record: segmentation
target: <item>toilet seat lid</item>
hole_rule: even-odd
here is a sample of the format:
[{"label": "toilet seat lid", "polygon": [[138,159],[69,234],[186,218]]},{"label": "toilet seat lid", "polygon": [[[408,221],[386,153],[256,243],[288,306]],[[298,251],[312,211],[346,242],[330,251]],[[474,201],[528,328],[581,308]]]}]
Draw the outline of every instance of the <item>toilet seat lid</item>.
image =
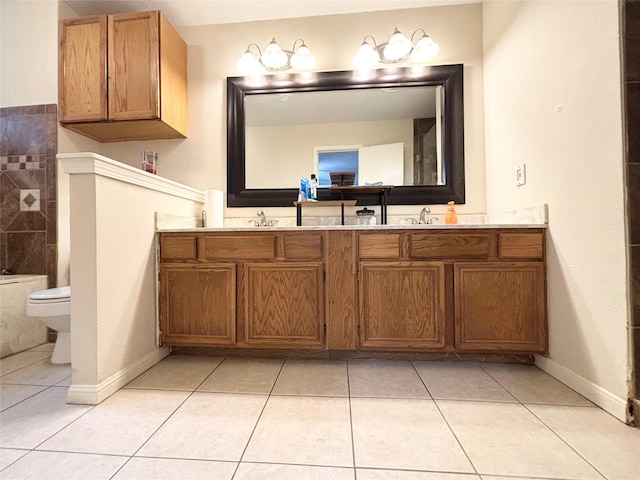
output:
[{"label": "toilet seat lid", "polygon": [[29,299],[38,301],[57,300],[70,300],[70,286],[64,286],[62,287],[55,288],[34,292],[29,295]]}]

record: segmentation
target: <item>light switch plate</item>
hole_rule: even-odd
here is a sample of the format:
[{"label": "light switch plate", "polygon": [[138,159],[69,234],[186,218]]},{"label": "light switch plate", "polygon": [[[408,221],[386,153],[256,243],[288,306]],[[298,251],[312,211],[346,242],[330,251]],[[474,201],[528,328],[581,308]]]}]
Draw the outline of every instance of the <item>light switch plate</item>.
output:
[{"label": "light switch plate", "polygon": [[516,184],[517,186],[521,186],[525,184],[526,182],[526,169],[525,164],[522,164],[516,167]]}]

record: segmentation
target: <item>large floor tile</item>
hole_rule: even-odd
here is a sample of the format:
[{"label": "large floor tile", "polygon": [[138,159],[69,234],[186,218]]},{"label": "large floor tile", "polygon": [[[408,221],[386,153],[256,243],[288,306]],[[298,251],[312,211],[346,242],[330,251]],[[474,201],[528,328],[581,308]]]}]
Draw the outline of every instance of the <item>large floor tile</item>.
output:
[{"label": "large floor tile", "polygon": [[204,461],[178,459],[146,458],[133,457],[126,464],[113,478],[113,480],[141,480],[145,479],[154,480],[172,480],[176,479],[195,480],[231,480],[238,464],[234,462],[226,462]]},{"label": "large floor tile", "polygon": [[234,480],[322,480],[354,480],[354,468],[325,467],[298,465],[268,464],[247,463],[242,462],[234,476]]},{"label": "large floor tile", "polygon": [[478,402],[446,401],[436,401],[462,446],[476,468],[479,474],[504,475],[587,480],[603,478],[587,462],[522,405],[518,404]]},{"label": "large floor tile", "polygon": [[211,374],[218,365],[222,362],[223,358],[206,356],[180,355],[172,355],[167,357],[128,384],[125,388],[150,389],[182,390],[193,391]]},{"label": "large floor tile", "polygon": [[7,374],[0,377],[0,383],[5,384],[14,384],[33,385],[52,386],[64,379],[71,377],[71,366],[67,364],[53,364],[47,359],[41,360]]},{"label": "large floor tile", "polygon": [[531,365],[523,365],[488,363],[484,363],[480,365],[507,390],[522,403],[565,405],[586,406],[592,406],[592,403],[568,387],[535,366]]},{"label": "large floor tile", "polygon": [[187,396],[187,392],[165,391],[120,390],[43,444],[38,448],[45,450],[121,455],[133,455],[163,422],[174,412]]},{"label": "large floor tile", "polygon": [[2,470],[20,458],[29,453],[29,450],[8,449],[0,448],[0,471]]},{"label": "large floor tile", "polygon": [[31,352],[53,352],[55,345],[55,343],[46,343],[39,345],[32,348],[27,351]]},{"label": "large floor tile", "polygon": [[608,478],[619,480],[637,480],[640,476],[640,429],[629,427],[597,407],[566,407],[539,405],[529,405],[530,410],[592,464],[596,468]]},{"label": "large floor tile", "polygon": [[[435,472],[396,470],[362,469],[358,467],[357,474],[358,480],[480,480],[480,476],[473,474],[462,474]],[[511,479],[514,480],[522,480],[520,479]]]},{"label": "large floor tile", "polygon": [[44,452],[32,451],[1,472],[2,478],[13,479],[82,480],[89,479],[93,480],[110,479],[114,474],[126,461],[128,457],[80,454],[59,452]]},{"label": "large floor tile", "polygon": [[340,396],[347,397],[349,394],[347,376],[347,365],[345,360],[317,360],[287,360],[280,374],[273,390],[273,395],[299,395],[322,396]]},{"label": "large floor tile", "polygon": [[[518,476],[518,477],[505,476],[483,475],[482,474],[481,479],[482,480],[549,480],[549,478],[548,477],[544,478],[536,477],[538,478],[530,477],[522,477]],[[559,479],[562,480],[564,479]]]},{"label": "large floor tile", "polygon": [[417,373],[410,362],[383,360],[348,360],[350,393],[352,397],[375,397],[398,398],[430,398],[429,394]]},{"label": "large floor tile", "polygon": [[4,410],[42,391],[48,387],[44,386],[24,385],[6,385],[2,384],[0,387],[0,410]]},{"label": "large floor tile", "polygon": [[433,399],[447,399],[470,400],[506,402],[517,402],[517,400],[489,375],[475,363],[430,361],[425,362],[412,362],[426,386]]},{"label": "large floor tile", "polygon": [[269,394],[271,391],[284,361],[281,359],[261,359],[233,357],[225,359],[198,389],[198,391],[216,392]]},{"label": "large floor tile", "polygon": [[267,399],[265,395],[253,395],[195,392],[151,438],[138,453],[139,456],[146,456],[233,461],[239,461]]},{"label": "large floor tile", "polygon": [[389,468],[475,473],[472,466],[432,400],[353,398],[351,402],[355,459],[356,467]]},{"label": "large floor tile", "polygon": [[0,375],[4,376],[5,375],[32,364],[43,360],[50,359],[51,355],[49,352],[26,351],[0,359]]},{"label": "large floor tile", "polygon": [[243,457],[243,461],[254,462],[263,462],[352,467],[353,463],[349,406],[349,400],[345,398],[329,397],[307,397],[271,396]]},{"label": "large floor tile", "polygon": [[31,397],[0,413],[0,446],[4,447],[25,448],[34,448],[65,427],[92,408],[91,406],[67,404],[67,388],[59,387],[51,387]]}]

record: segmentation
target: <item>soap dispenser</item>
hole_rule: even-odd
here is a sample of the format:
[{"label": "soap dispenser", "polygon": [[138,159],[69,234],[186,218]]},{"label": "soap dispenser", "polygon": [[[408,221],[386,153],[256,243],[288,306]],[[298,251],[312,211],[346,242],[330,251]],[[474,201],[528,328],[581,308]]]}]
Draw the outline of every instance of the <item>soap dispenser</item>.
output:
[{"label": "soap dispenser", "polygon": [[444,223],[447,224],[457,224],[457,216],[456,212],[454,208],[454,201],[451,201],[447,203],[449,204],[447,211],[445,215]]}]

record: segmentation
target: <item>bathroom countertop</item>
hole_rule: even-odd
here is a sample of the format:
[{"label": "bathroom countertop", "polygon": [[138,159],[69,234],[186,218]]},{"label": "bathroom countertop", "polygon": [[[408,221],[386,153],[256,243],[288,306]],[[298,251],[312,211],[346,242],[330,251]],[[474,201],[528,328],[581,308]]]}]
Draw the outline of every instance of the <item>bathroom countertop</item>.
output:
[{"label": "bathroom countertop", "polygon": [[329,225],[307,226],[283,226],[261,227],[250,226],[244,227],[202,228],[203,227],[191,228],[165,228],[156,230],[160,232],[235,232],[268,231],[303,231],[348,230],[450,230],[454,229],[469,230],[492,229],[534,229],[547,228],[547,224],[422,224],[418,225],[406,224],[394,224],[392,225]]}]

